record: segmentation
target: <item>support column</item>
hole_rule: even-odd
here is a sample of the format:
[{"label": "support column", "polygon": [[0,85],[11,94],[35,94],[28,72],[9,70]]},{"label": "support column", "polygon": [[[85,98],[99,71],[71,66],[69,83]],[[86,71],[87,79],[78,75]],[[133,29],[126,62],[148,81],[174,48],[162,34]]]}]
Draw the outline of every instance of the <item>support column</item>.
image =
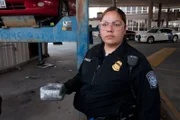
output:
[{"label": "support column", "polygon": [[179,24],[178,31],[180,31],[180,21],[179,19]]},{"label": "support column", "polygon": [[158,16],[157,26],[160,27],[161,23],[161,15],[162,7],[162,3],[159,3],[159,7]]},{"label": "support column", "polygon": [[149,11],[148,20],[148,29],[152,28],[151,27],[151,23],[153,18],[153,0],[148,1],[150,2],[149,6],[149,10],[147,11]]},{"label": "support column", "polygon": [[112,6],[116,7],[116,0],[112,0]]},{"label": "support column", "polygon": [[140,31],[140,20],[138,20],[138,31]]},{"label": "support column", "polygon": [[166,27],[168,27],[169,23],[170,10],[170,8],[168,8],[166,21]]},{"label": "support column", "polygon": [[45,57],[49,57],[48,48],[48,42],[45,42],[44,45],[44,55],[43,56]]},{"label": "support column", "polygon": [[76,11],[77,27],[78,27],[77,30],[77,68],[79,68],[83,60],[85,55],[89,48],[89,14],[88,10],[89,6],[89,0],[76,0]]},{"label": "support column", "polygon": [[38,65],[43,65],[44,64],[43,60],[42,49],[42,43],[38,43],[38,51],[39,57],[39,61]]},{"label": "support column", "polygon": [[147,26],[148,22],[147,24],[148,20],[146,18],[145,20],[145,31],[149,30],[148,29],[148,24]]}]

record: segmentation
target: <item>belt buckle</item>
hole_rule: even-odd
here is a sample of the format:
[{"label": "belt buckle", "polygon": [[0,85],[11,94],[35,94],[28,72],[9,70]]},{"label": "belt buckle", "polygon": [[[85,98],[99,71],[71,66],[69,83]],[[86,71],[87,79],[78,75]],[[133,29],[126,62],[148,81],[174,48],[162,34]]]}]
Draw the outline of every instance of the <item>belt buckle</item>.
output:
[{"label": "belt buckle", "polygon": [[99,118],[95,118],[95,120],[106,120],[106,117],[97,117]]},{"label": "belt buckle", "polygon": [[[134,116],[134,114],[130,114],[129,116],[128,114],[128,118],[130,118]],[[121,118],[120,120],[127,120],[127,117],[123,117],[125,118]]]},{"label": "belt buckle", "polygon": [[117,117],[118,118],[114,117],[113,118],[111,117],[99,117],[94,120],[122,120],[120,119]]}]

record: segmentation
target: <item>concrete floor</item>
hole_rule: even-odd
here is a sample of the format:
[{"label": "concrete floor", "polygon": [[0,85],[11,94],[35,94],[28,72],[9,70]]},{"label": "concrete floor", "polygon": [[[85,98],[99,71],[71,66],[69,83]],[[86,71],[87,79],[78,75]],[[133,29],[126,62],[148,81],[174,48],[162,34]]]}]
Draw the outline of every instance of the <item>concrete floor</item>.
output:
[{"label": "concrete floor", "polygon": [[[74,94],[70,95],[67,95],[63,101],[41,101],[39,98],[39,88],[47,83],[52,82],[64,82],[76,74],[76,43],[63,43],[63,45],[57,45],[49,44],[49,52],[51,57],[47,58],[45,62],[55,64],[55,67],[45,68],[45,69],[37,67],[37,61],[34,61],[24,66],[22,66],[22,70],[18,70],[1,75],[0,76],[0,93],[3,98],[2,115],[0,116],[0,120],[51,120],[49,119],[56,120],[85,120],[85,116],[80,113],[74,109],[72,103]],[[154,68],[158,78],[160,86],[168,96],[179,111],[180,111],[180,80],[179,82],[180,74],[180,62],[179,64],[180,59],[179,55],[180,51],[178,50],[164,61],[161,65],[156,68]],[[175,43],[175,44],[167,42],[168,43],[156,43],[151,45],[143,43],[135,43],[134,41],[128,42],[140,51],[146,56],[148,56],[164,47],[173,47],[180,48],[180,43]],[[96,39],[95,44],[101,42]],[[28,76],[35,76],[29,79]]]},{"label": "concrete floor", "polygon": [[[55,101],[41,101],[39,95],[39,88],[47,83],[54,82],[64,82],[76,74],[76,47],[75,43],[65,43],[62,45],[57,45],[49,44],[49,49],[50,57],[46,59],[46,63],[51,63],[56,65],[54,67],[46,68],[45,69],[37,67],[37,61],[34,61],[24,66],[22,66],[22,70],[19,70],[0,75],[0,93],[3,98],[2,111],[2,115],[0,116],[0,120],[51,120],[49,119],[56,120],[78,120],[83,119],[82,115],[73,108],[73,94],[69,96],[67,95],[64,100],[59,102]],[[27,78],[31,76],[33,78]]]}]

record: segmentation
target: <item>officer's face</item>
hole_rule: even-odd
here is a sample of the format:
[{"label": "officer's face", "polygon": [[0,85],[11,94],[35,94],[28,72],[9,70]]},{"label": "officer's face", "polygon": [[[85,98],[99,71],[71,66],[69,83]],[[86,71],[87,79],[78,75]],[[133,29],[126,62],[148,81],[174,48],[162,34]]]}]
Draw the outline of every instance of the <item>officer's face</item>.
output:
[{"label": "officer's face", "polygon": [[111,45],[115,46],[120,45],[123,40],[124,36],[126,32],[126,26],[121,17],[116,11],[109,11],[111,12],[107,12],[102,19],[102,21],[100,23],[100,33],[101,37],[105,44],[110,45]]}]

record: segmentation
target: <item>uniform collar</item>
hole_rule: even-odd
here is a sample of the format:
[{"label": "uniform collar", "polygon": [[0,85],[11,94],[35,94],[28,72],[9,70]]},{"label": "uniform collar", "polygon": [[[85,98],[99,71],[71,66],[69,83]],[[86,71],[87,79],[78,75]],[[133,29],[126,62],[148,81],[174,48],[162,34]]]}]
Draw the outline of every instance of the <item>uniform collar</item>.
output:
[{"label": "uniform collar", "polygon": [[120,58],[125,58],[126,56],[127,51],[128,53],[128,44],[126,40],[124,39],[120,46],[111,54],[114,55]]},{"label": "uniform collar", "polygon": [[[125,57],[127,52],[128,52],[128,44],[125,39],[124,41],[123,39],[123,41],[119,47],[113,52],[112,51],[111,55],[116,56],[120,58],[124,58]],[[105,56],[104,43],[105,42],[101,43],[100,47],[101,48],[96,50],[96,55],[94,56],[101,58],[99,59],[104,59]]]}]

